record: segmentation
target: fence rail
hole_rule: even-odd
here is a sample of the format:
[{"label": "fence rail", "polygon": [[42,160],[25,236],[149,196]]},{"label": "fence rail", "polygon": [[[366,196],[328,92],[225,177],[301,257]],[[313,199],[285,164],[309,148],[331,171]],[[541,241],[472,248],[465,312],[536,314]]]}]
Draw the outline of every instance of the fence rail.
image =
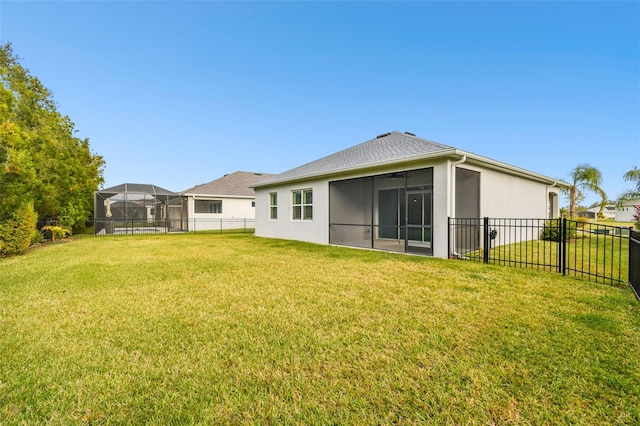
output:
[{"label": "fence rail", "polygon": [[87,222],[84,231],[74,233],[74,237],[89,237],[150,234],[162,234],[196,232],[223,233],[250,233],[254,232],[255,222],[254,218],[231,218],[211,219],[193,218],[195,219],[156,220],[150,221],[135,219],[116,219],[104,218]]},{"label": "fence rail", "polygon": [[566,219],[490,218],[449,218],[449,250],[452,257],[508,266],[514,266],[561,273],[565,275],[579,276],[588,280],[612,284],[623,284],[629,282],[632,274],[640,267],[640,261],[630,259],[631,232],[630,228],[579,222]]}]

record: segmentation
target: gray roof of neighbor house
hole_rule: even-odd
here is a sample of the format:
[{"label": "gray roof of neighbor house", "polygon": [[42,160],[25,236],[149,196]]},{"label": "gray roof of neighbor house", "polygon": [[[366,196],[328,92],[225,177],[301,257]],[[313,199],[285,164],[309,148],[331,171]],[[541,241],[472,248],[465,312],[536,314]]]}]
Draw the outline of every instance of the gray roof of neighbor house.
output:
[{"label": "gray roof of neighbor house", "polygon": [[[606,211],[611,212],[615,212],[616,208],[616,206],[614,205],[605,205],[603,212]],[[597,213],[600,211],[600,207],[598,206],[596,207],[590,208],[583,211]]]},{"label": "gray roof of neighbor house", "polygon": [[181,192],[184,195],[200,195],[223,196],[233,196],[252,197],[256,194],[251,186],[263,179],[273,176],[272,174],[239,171],[229,174],[227,174],[220,178],[204,184],[198,185]]},{"label": "gray roof of neighbor house", "polygon": [[256,188],[294,181],[325,177],[351,171],[361,170],[431,158],[451,157],[457,159],[464,158],[471,163],[481,164],[487,167],[527,177],[532,179],[562,186],[569,186],[565,182],[545,176],[468,152],[446,145],[418,137],[411,133],[405,132],[392,131],[378,136],[370,140],[263,180],[252,186]]}]

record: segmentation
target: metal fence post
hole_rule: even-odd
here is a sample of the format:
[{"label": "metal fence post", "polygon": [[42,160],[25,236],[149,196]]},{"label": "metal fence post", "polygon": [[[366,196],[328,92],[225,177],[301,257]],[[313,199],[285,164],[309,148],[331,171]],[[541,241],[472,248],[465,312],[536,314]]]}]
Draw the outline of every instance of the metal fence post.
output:
[{"label": "metal fence post", "polygon": [[567,219],[563,217],[561,227],[561,241],[560,246],[562,247],[561,252],[562,252],[561,265],[561,270],[563,275],[566,275],[566,257],[567,245],[566,247],[567,241]]},{"label": "metal fence post", "polygon": [[489,231],[489,218],[484,216],[483,220],[484,226],[483,235],[484,259],[484,263],[489,263],[490,240]]},{"label": "metal fence post", "polygon": [[448,217],[447,220],[447,225],[448,223],[447,230],[448,250],[448,258],[451,258],[452,254],[452,250],[451,231],[451,217]]},{"label": "metal fence post", "polygon": [[[562,250],[563,246],[562,241],[562,230],[561,232],[562,224],[562,220],[563,219],[559,218],[555,220],[557,224],[557,255],[556,253],[557,261],[557,272],[562,274]],[[553,220],[549,222],[551,227],[553,225]],[[550,233],[553,231],[549,231]]]},{"label": "metal fence post", "polygon": [[640,301],[640,229],[637,233],[633,229],[633,227],[628,227],[629,237],[628,277],[628,281],[638,301]]}]

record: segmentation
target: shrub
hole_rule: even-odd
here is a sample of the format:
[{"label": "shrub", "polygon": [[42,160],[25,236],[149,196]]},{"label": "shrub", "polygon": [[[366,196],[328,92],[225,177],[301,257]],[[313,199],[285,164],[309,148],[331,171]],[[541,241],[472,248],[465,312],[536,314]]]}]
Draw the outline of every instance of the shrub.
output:
[{"label": "shrub", "polygon": [[576,224],[578,228],[584,228],[584,226],[586,223],[590,223],[589,219],[584,217],[579,217],[575,219]]},{"label": "shrub", "polygon": [[34,233],[34,234],[31,241],[31,245],[39,245],[44,240],[44,236],[42,232],[37,230]]},{"label": "shrub", "polygon": [[33,208],[33,204],[28,204],[7,215],[0,223],[0,255],[12,255],[22,253],[30,246],[33,236],[36,231],[37,215]]},{"label": "shrub", "polygon": [[60,226],[54,225],[48,225],[41,228],[47,234],[44,234],[54,242],[59,238],[65,238],[71,235],[71,231],[68,229]]},{"label": "shrub", "polygon": [[[553,219],[545,222],[540,238],[540,239],[550,241],[561,241],[561,231],[562,219]],[[566,240],[576,239],[577,234],[577,226],[578,222],[574,221],[567,220]]]}]

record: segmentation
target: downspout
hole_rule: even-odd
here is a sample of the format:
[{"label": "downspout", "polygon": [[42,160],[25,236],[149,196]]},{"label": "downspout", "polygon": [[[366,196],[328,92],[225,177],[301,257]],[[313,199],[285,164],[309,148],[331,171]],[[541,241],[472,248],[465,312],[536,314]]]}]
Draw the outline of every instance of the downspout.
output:
[{"label": "downspout", "polygon": [[[554,215],[555,213],[555,209],[553,205],[550,206],[551,213],[549,219],[555,219]],[[553,181],[553,184],[548,187],[549,188],[557,187],[557,181]],[[558,204],[558,214],[560,217],[559,210],[559,193],[557,197],[556,196],[556,201]],[[547,192],[547,203],[549,203],[549,192]]]},{"label": "downspout", "polygon": [[[450,175],[451,190],[450,199],[450,217],[454,220],[456,216],[455,214],[456,202],[456,175],[455,171],[458,165],[464,163],[468,157],[464,154],[461,159],[453,163],[449,171]],[[455,227],[454,227],[451,234],[452,236],[452,247],[450,247],[450,252],[457,257],[461,256],[455,249],[456,234],[455,233]]]}]

